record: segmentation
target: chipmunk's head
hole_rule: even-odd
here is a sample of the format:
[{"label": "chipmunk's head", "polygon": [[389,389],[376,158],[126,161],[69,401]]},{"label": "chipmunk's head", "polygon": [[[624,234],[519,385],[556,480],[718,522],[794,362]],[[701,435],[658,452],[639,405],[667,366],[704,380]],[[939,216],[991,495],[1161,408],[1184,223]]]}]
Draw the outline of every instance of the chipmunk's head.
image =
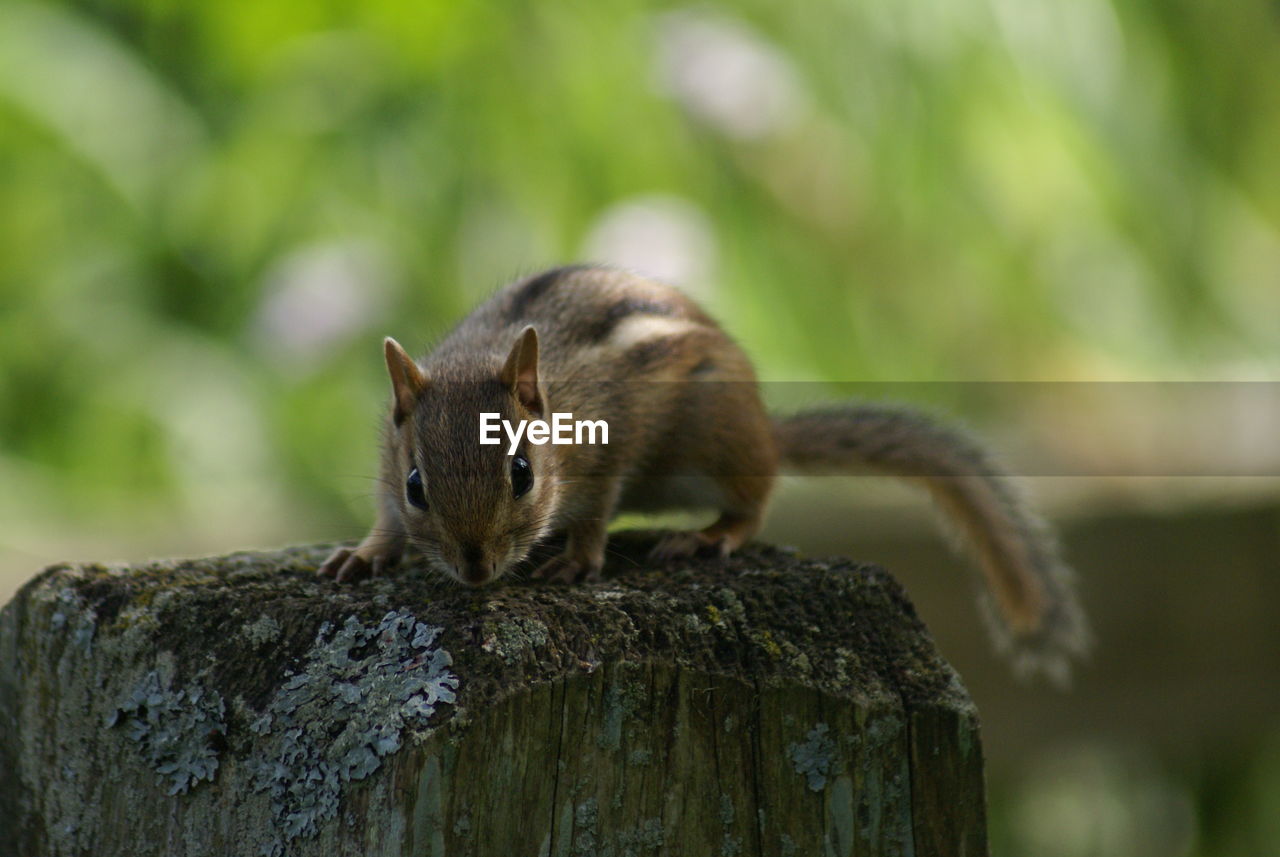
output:
[{"label": "chipmunk's head", "polygon": [[523,436],[513,450],[510,437],[501,429],[487,433],[497,443],[481,443],[481,414],[494,414],[511,425],[546,418],[548,411],[538,377],[538,340],[535,330],[528,326],[517,338],[507,358],[487,377],[468,374],[453,377],[447,370],[432,378],[413,362],[397,342],[388,337],[383,345],[394,394],[388,449],[393,450],[385,503],[396,501],[408,540],[436,567],[467,585],[479,585],[492,581],[525,558],[531,547],[549,531],[559,497],[555,455],[550,445],[533,445]]}]

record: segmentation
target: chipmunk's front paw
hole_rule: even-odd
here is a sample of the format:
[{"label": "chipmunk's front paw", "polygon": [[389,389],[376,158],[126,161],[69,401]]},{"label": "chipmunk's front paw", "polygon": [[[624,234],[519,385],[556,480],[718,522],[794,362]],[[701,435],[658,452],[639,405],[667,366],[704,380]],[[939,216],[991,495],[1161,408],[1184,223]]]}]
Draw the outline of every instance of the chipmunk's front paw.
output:
[{"label": "chipmunk's front paw", "polygon": [[599,581],[601,574],[601,564],[585,562],[574,558],[567,554],[560,554],[544,563],[532,572],[531,577],[538,579],[545,579],[555,582],[574,583],[580,580],[587,582]]},{"label": "chipmunk's front paw", "polygon": [[362,545],[356,548],[337,548],[318,569],[317,575],[334,579],[337,583],[353,583],[369,577],[380,576],[388,572],[398,561],[398,557],[369,549]]}]

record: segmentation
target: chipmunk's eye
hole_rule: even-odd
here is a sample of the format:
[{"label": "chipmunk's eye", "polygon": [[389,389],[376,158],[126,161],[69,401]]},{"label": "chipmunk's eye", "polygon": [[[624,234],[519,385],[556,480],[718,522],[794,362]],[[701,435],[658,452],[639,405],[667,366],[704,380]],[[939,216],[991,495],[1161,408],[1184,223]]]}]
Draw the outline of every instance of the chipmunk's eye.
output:
[{"label": "chipmunk's eye", "polygon": [[412,468],[409,473],[406,480],[406,497],[409,503],[421,509],[425,510],[428,506],[421,477],[417,468]]},{"label": "chipmunk's eye", "polygon": [[534,479],[530,464],[524,456],[518,455],[512,458],[511,469],[511,479],[513,496],[517,499],[526,493],[532,486]]}]

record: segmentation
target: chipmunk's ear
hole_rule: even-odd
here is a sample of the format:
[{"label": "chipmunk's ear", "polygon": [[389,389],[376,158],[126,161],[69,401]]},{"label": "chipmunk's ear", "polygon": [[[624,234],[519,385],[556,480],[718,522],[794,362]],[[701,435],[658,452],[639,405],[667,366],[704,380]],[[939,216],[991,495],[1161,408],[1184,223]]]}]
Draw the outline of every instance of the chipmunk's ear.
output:
[{"label": "chipmunk's ear", "polygon": [[393,389],[395,402],[393,417],[396,425],[401,424],[406,417],[411,412],[418,397],[428,384],[428,378],[395,339],[387,336],[384,340],[384,354]]},{"label": "chipmunk's ear", "polygon": [[538,339],[535,328],[527,325],[517,339],[499,376],[502,383],[507,386],[525,408],[540,417],[543,412],[543,404],[538,382]]}]

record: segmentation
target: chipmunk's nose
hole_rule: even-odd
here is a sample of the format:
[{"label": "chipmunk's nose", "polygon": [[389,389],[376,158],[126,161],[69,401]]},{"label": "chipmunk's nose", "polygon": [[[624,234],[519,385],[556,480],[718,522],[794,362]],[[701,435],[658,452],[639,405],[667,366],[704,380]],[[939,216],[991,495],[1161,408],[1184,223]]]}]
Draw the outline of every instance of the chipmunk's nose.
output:
[{"label": "chipmunk's nose", "polygon": [[480,585],[493,579],[495,575],[495,562],[487,556],[481,545],[476,544],[462,545],[462,558],[460,573],[463,581],[471,585]]}]

